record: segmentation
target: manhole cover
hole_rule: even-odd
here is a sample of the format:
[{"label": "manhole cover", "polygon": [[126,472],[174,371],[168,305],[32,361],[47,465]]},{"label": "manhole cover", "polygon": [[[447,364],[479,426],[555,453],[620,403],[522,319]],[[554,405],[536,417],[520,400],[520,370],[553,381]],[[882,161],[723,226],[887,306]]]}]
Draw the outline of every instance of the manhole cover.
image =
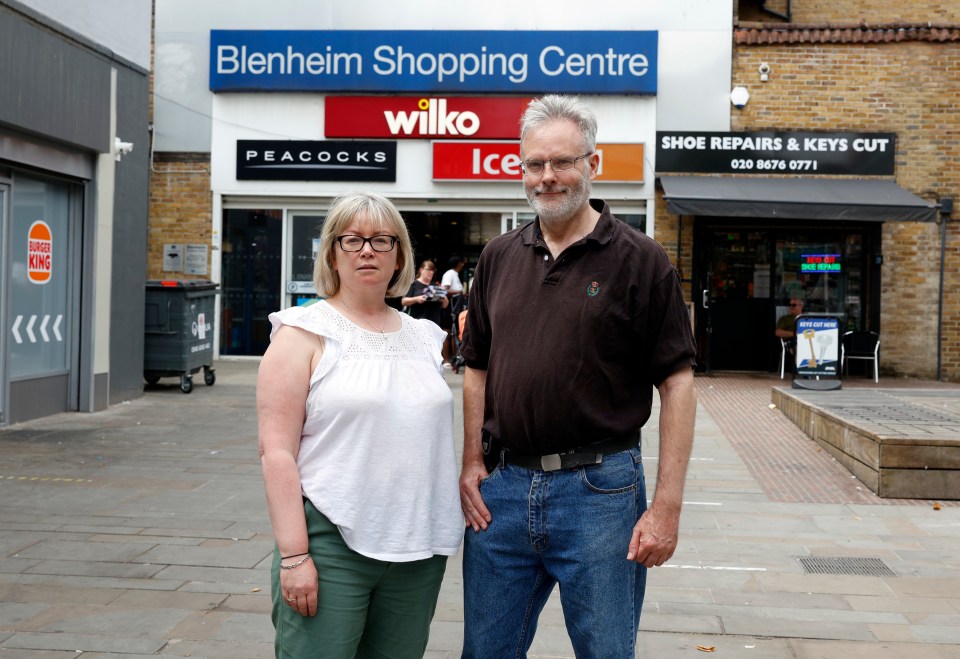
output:
[{"label": "manhole cover", "polygon": [[866,557],[797,557],[805,572],[811,574],[822,574],[868,576],[897,576],[881,559]]}]

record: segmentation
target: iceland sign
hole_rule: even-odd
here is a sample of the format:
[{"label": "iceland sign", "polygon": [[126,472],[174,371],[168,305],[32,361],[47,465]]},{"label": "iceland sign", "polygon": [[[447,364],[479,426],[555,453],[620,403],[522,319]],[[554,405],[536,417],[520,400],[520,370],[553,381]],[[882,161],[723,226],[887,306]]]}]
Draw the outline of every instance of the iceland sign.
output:
[{"label": "iceland sign", "polygon": [[210,90],[216,92],[263,91],[533,93],[656,94],[658,37],[657,31],[341,31],[213,30],[210,36]]}]

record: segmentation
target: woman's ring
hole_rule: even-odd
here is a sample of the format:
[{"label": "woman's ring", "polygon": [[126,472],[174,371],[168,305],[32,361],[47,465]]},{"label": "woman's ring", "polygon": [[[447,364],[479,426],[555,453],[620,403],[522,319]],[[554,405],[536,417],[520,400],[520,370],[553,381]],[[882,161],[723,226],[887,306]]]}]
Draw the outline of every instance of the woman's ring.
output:
[{"label": "woman's ring", "polygon": [[296,601],[296,598],[287,598],[288,603],[289,602],[293,602]]}]

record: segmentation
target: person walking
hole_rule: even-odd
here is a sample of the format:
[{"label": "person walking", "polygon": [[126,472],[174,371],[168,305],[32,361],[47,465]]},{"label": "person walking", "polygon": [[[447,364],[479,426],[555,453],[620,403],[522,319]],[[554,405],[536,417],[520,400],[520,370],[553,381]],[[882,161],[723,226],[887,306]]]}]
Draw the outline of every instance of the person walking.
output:
[{"label": "person walking", "polygon": [[[522,118],[520,136],[524,191],[537,216],[534,222],[491,240],[480,256],[470,293],[470,310],[461,353],[467,363],[464,378],[464,448],[460,482],[461,505],[467,526],[464,545],[464,658],[525,657],[535,634],[538,616],[557,583],[567,630],[577,657],[633,658],[648,569],[664,564],[676,550],[685,476],[692,446],[696,395],[692,371],[695,349],[677,272],[659,244],[615,218],[606,202],[589,198],[600,160],[595,150],[597,123],[593,113],[576,97],[550,95],[531,101]],[[651,414],[654,385],[660,396],[658,471],[655,496],[648,510],[639,432]]]},{"label": "person walking", "polygon": [[440,349],[446,334],[430,321],[416,320],[387,306],[385,298],[403,294],[413,278],[413,250],[402,218],[389,200],[371,193],[353,193],[333,202],[323,227],[314,272],[315,288],[324,299],[307,307],[295,307],[271,314],[271,342],[261,362],[257,382],[259,445],[266,496],[276,544],[272,568],[272,610],[276,656],[283,659],[377,657],[419,659],[424,653],[447,557],[458,552],[464,527],[457,497],[457,470],[452,428],[453,396],[443,377]]}]

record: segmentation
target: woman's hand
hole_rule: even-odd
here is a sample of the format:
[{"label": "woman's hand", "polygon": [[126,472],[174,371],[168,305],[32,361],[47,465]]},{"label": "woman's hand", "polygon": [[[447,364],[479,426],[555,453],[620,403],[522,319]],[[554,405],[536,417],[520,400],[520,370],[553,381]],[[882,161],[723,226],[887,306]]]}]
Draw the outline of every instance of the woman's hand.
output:
[{"label": "woman's hand", "polygon": [[[281,593],[287,605],[294,610],[304,616],[315,616],[317,612],[318,576],[313,559],[308,557],[307,561],[293,569],[280,569],[280,579]],[[288,564],[294,562],[289,560]]]}]

